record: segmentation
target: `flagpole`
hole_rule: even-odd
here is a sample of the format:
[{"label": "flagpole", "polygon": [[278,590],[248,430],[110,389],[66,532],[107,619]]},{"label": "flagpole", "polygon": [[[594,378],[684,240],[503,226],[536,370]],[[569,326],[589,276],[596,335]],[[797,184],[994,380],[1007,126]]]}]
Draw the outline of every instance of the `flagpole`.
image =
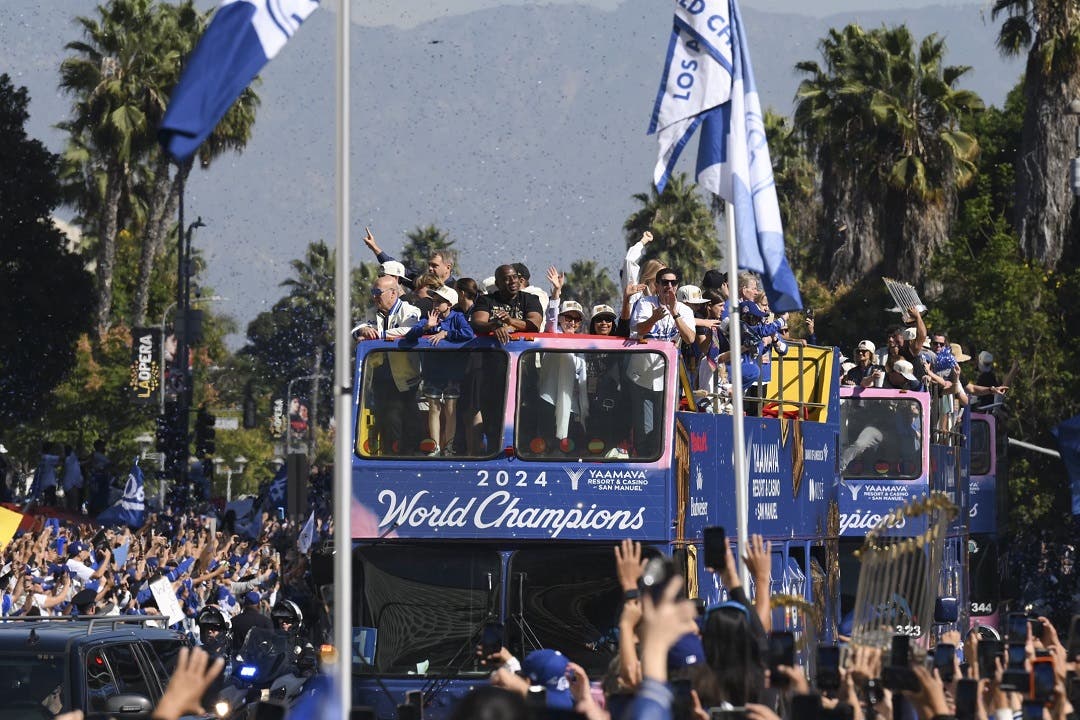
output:
[{"label": "flagpole", "polygon": [[741,362],[741,316],[739,310],[738,262],[735,230],[734,203],[725,202],[726,254],[728,269],[729,308],[730,376],[732,386],[733,478],[736,502],[737,538],[737,556],[742,584],[748,596],[750,592],[748,567],[741,559],[747,556],[748,538],[748,478],[746,464],[746,448],[744,438],[744,410]]},{"label": "flagpole", "polygon": [[333,597],[334,643],[337,654],[338,698],[341,717],[348,717],[352,704],[352,614],[351,515],[352,493],[352,370],[353,344],[351,334],[350,260],[348,238],[349,225],[350,137],[350,48],[351,0],[341,0],[336,35],[336,115],[336,198],[337,210],[335,278],[335,416],[336,420],[334,478],[334,586]]}]

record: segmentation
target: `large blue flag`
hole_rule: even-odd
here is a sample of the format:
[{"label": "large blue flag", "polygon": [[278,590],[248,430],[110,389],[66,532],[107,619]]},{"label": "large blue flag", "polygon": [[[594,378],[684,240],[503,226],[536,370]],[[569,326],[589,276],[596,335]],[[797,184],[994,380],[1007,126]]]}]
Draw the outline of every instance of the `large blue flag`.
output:
[{"label": "large blue flag", "polygon": [[785,257],[783,231],[759,98],[754,81],[746,37],[736,0],[691,0],[676,3],[674,28],[667,61],[649,132],[659,132],[660,153],[653,179],[661,192],[683,147],[697,128],[701,127],[696,174],[699,184],[726,200],[734,210],[738,266],[759,274],[774,312],[798,311],[803,306],[797,283]]},{"label": "large blue flag", "polygon": [[241,93],[318,6],[318,0],[224,0],[192,54],[187,58],[184,72],[172,95],[159,131],[159,139],[168,154],[180,162],[191,157]]},{"label": "large blue flag", "polygon": [[145,521],[145,507],[144,476],[136,458],[129,473],[121,499],[114,505],[98,514],[98,523],[105,525],[126,525],[133,529],[141,528]]},{"label": "large blue flag", "polygon": [[1057,440],[1062,461],[1064,462],[1070,481],[1071,493],[1071,511],[1073,515],[1080,515],[1080,416],[1076,416],[1057,425],[1051,431]]}]

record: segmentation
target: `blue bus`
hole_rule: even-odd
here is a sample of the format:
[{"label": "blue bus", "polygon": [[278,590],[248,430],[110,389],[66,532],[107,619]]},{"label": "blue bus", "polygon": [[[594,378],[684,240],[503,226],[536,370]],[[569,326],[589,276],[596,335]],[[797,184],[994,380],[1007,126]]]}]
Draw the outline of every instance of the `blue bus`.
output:
[{"label": "blue bus", "polygon": [[[539,647],[558,649],[599,680],[616,652],[621,593],[614,572],[613,546],[627,536],[676,559],[694,592],[709,603],[722,592],[700,561],[703,528],[720,524],[734,538],[736,525],[731,416],[680,408],[680,357],[674,344],[584,335],[520,334],[504,346],[487,336],[463,344],[370,340],[357,344],[352,506],[355,704],[374,707],[379,717],[391,718],[408,691],[423,691],[426,716],[438,718],[489,673],[474,653],[485,625],[502,624],[505,646],[519,658]],[[841,417],[835,349],[796,347],[785,357],[773,356],[771,380],[760,388],[744,427],[750,488],[749,531],[773,539],[773,591],[800,595],[810,602],[824,594],[830,519],[834,520]],[[790,613],[777,616],[776,627],[794,626],[802,620]]]}]

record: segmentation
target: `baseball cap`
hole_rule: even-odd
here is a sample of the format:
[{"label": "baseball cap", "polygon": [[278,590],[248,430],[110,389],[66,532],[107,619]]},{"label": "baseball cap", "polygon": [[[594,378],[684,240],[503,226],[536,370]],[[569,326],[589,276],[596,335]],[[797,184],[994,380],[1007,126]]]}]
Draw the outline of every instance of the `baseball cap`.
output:
[{"label": "baseball cap", "polygon": [[991,352],[983,350],[978,355],[978,369],[982,372],[989,372],[992,368],[994,357]]},{"label": "baseball cap", "polygon": [[913,367],[912,363],[904,359],[900,359],[893,362],[892,370],[911,382],[917,382],[917,378],[913,375]]},{"label": "baseball cap", "polygon": [[697,286],[693,285],[684,285],[679,288],[677,292],[677,300],[687,304],[698,304],[705,303],[706,299],[702,297],[701,289]]},{"label": "baseball cap", "polygon": [[76,555],[81,552],[85,551],[90,549],[83,543],[79,542],[75,542],[70,545],[68,555]]},{"label": "baseball cap", "polygon": [[687,633],[672,645],[668,652],[667,659],[667,668],[671,671],[704,662],[705,658],[705,652],[701,637],[695,633]]},{"label": "baseball cap", "polygon": [[611,306],[603,304],[593,306],[592,311],[592,318],[596,318],[600,316],[610,315],[613,320],[617,316],[614,310]]},{"label": "baseball cap", "polygon": [[495,292],[498,288],[494,276],[489,276],[483,280],[482,285],[486,293],[490,293]]},{"label": "baseball cap", "polygon": [[437,296],[448,302],[452,306],[457,304],[458,300],[458,294],[456,290],[446,285],[443,285],[431,291],[432,294]]},{"label": "baseball cap", "polygon": [[559,314],[576,313],[582,318],[584,317],[584,312],[580,303],[573,300],[567,300],[562,302]]},{"label": "baseball cap", "polygon": [[245,594],[243,599],[245,604],[250,605],[254,605],[258,604],[262,600],[261,596],[257,591],[252,590]]},{"label": "baseball cap", "polygon": [[867,340],[863,340],[858,343],[856,350],[864,350],[869,351],[872,355],[876,350],[876,345],[871,341]]},{"label": "baseball cap", "polygon": [[569,681],[566,675],[568,659],[558,651],[550,649],[539,649],[528,654],[522,663],[522,672],[530,679],[531,683],[544,686],[546,690],[547,702],[548,707],[567,710],[572,709],[573,703],[569,689]]},{"label": "baseball cap", "polygon": [[380,264],[379,273],[380,276],[392,276],[400,278],[405,278],[405,266],[400,262],[391,260]]}]

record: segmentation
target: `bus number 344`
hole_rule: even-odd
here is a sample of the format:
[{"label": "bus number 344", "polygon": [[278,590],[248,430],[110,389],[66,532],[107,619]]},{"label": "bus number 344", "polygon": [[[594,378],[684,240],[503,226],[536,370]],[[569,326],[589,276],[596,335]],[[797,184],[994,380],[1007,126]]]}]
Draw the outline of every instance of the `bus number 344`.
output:
[{"label": "bus number 344", "polygon": [[[523,470],[511,472],[504,470],[500,470],[493,473],[488,470],[477,470],[477,476],[478,480],[477,487],[489,487],[493,486],[504,487],[511,485],[515,487],[529,487],[529,481],[528,472]],[[546,471],[541,471],[531,483],[543,487],[547,486]]]}]

